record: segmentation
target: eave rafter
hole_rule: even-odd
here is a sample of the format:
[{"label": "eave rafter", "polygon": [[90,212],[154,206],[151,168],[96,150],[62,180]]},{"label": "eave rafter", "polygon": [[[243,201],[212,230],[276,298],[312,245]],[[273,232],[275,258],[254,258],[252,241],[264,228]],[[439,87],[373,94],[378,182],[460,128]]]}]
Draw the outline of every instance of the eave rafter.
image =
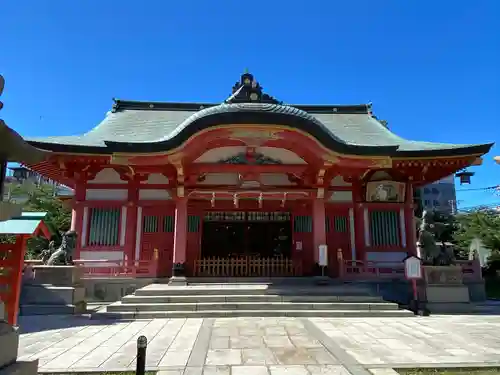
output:
[{"label": "eave rafter", "polygon": [[431,159],[398,159],[393,161],[393,171],[396,171],[403,176],[401,180],[412,181],[417,186],[439,180],[453,174],[459,170],[472,165],[481,165],[482,159],[476,155],[471,155],[469,156],[463,157]]}]

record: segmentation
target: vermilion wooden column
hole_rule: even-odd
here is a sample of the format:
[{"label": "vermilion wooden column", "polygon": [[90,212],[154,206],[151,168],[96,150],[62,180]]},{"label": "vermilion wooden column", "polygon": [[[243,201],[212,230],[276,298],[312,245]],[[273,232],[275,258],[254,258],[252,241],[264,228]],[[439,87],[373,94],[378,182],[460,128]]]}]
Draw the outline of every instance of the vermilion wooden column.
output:
[{"label": "vermilion wooden column", "polygon": [[138,201],[138,186],[129,186],[128,197],[127,214],[126,223],[126,228],[120,228],[126,231],[125,236],[125,240],[124,253],[130,261],[135,260],[135,254],[137,235],[137,223],[138,209],[137,205]]},{"label": "vermilion wooden column", "polygon": [[319,245],[326,245],[326,219],[325,206],[324,199],[314,199],[312,203],[313,229],[313,242],[314,246],[313,250],[315,263],[319,263]]},{"label": "vermilion wooden column", "polygon": [[360,261],[364,261],[366,256],[365,233],[366,229],[364,223],[364,210],[365,208],[363,204],[363,187],[359,184],[353,184],[353,205],[354,223],[356,254],[356,259]]},{"label": "vermilion wooden column", "polygon": [[175,217],[174,239],[173,260],[173,276],[185,276],[185,266],[187,255],[187,198],[179,198],[176,202]]},{"label": "vermilion wooden column", "polygon": [[416,231],[414,217],[415,216],[414,212],[413,191],[413,186],[409,181],[406,185],[405,197],[404,214],[405,218],[406,240],[406,244],[408,251],[408,253],[416,255],[417,254],[416,241]]},{"label": "vermilion wooden column", "polygon": [[75,192],[73,201],[72,214],[71,229],[77,232],[78,238],[76,243],[74,259],[79,259],[82,246],[81,244],[81,240],[83,228],[84,204],[86,192],[86,188],[83,182],[77,181],[75,188]]}]

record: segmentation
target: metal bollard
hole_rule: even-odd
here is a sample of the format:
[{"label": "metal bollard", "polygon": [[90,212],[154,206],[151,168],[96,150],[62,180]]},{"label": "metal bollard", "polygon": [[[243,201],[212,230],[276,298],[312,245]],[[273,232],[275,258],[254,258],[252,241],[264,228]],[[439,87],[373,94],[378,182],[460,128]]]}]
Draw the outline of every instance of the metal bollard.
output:
[{"label": "metal bollard", "polygon": [[147,338],[144,336],[140,336],[137,340],[137,348],[136,369],[136,375],[145,375],[146,355],[147,342]]}]

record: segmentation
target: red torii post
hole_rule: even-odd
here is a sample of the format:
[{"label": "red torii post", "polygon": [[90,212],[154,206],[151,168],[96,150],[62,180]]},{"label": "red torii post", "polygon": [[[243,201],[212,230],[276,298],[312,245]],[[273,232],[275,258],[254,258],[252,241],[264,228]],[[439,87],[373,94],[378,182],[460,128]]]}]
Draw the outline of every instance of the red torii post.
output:
[{"label": "red torii post", "polygon": [[16,326],[19,309],[20,296],[22,285],[22,279],[27,240],[32,236],[44,235],[49,240],[51,235],[46,225],[42,220],[46,216],[46,212],[28,212],[19,217],[0,223],[0,234],[8,234],[15,235],[16,240],[14,244],[0,244],[0,298],[4,303],[6,311],[8,323]]}]

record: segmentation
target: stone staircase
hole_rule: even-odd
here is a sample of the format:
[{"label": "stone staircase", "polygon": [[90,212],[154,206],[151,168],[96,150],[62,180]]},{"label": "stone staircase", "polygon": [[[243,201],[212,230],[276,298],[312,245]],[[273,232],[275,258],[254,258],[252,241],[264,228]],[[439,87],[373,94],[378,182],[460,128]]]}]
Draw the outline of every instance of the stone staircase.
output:
[{"label": "stone staircase", "polygon": [[191,283],[186,286],[170,286],[166,284],[152,284],[137,290],[134,294],[123,297],[121,301],[109,305],[93,313],[91,317],[98,318],[131,319],[206,317],[389,317],[414,316],[410,311],[400,309],[397,304],[384,301],[380,296],[372,295],[368,287],[349,284],[329,285],[320,286],[306,283],[291,285],[271,283]]}]

